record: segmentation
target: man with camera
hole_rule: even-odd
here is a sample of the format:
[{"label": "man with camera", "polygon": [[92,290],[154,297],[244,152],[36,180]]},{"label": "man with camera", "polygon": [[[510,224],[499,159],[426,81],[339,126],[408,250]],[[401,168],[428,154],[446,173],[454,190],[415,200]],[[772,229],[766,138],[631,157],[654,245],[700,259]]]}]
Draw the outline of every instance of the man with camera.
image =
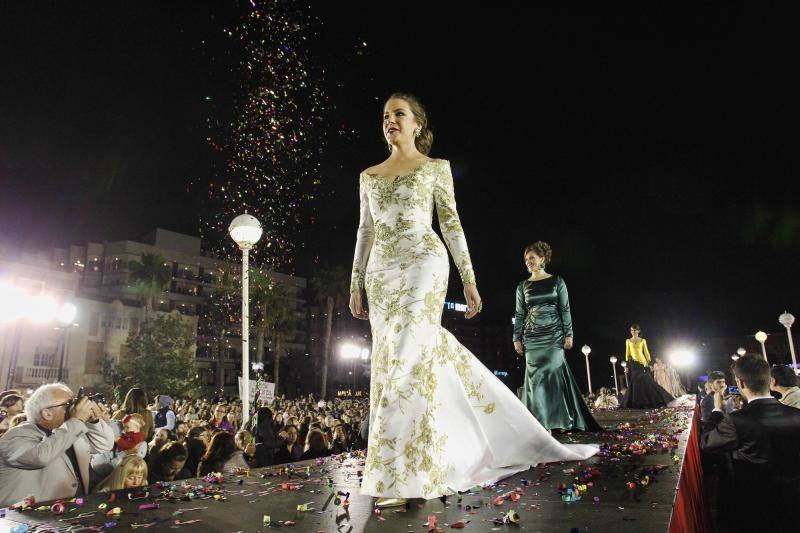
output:
[{"label": "man with camera", "polygon": [[82,391],[76,397],[65,384],[55,383],[40,386],[31,396],[25,406],[27,422],[10,429],[0,440],[0,507],[11,505],[31,495],[39,501],[67,498],[88,494],[90,454],[112,450],[114,443],[114,432],[110,425],[101,419],[102,411],[92,398],[83,396]]},{"label": "man with camera", "polygon": [[793,511],[800,503],[800,410],[781,404],[770,395],[770,366],[760,355],[749,354],[739,358],[731,367],[740,393],[747,401],[746,405],[730,414],[723,414],[726,388],[717,388],[713,395],[714,406],[701,438],[701,448],[705,453],[729,454],[733,470],[732,494],[740,496],[741,500],[732,498],[723,500],[721,507],[728,513],[732,530],[750,532],[759,529],[767,531],[794,531],[796,519]]}]

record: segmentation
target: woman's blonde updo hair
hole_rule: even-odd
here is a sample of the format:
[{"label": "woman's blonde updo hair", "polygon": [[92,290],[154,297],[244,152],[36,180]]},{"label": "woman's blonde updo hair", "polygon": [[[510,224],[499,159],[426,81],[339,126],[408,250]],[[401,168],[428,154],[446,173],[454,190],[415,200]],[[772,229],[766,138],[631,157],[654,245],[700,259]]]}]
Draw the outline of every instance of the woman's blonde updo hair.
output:
[{"label": "woman's blonde updo hair", "polygon": [[552,256],[552,250],[551,246],[547,243],[543,241],[536,241],[536,242],[526,247],[523,254],[523,257],[527,255],[528,252],[534,252],[535,254],[543,259],[543,263],[542,267],[550,264]]},{"label": "woman's blonde updo hair", "polygon": [[[433,142],[433,133],[430,129],[426,110],[417,97],[407,93],[396,92],[390,95],[386,100],[396,99],[400,99],[408,103],[416,121],[419,125],[421,129],[419,137],[415,136],[415,145],[418,151],[426,156],[429,155]],[[391,144],[388,149],[391,151]]]}]

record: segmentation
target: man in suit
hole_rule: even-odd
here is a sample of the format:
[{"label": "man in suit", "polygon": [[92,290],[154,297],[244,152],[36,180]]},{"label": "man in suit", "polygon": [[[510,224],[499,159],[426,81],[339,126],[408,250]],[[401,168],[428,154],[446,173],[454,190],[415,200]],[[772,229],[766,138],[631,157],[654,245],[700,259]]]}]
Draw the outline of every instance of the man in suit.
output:
[{"label": "man in suit", "polygon": [[706,423],[709,419],[714,407],[714,396],[716,392],[721,390],[724,392],[727,387],[725,375],[722,371],[712,371],[708,373],[708,393],[701,402],[700,406],[701,422]]},{"label": "man in suit", "polygon": [[86,397],[70,407],[73,393],[65,384],[56,383],[43,385],[32,394],[25,407],[28,422],[8,430],[0,441],[0,507],[11,505],[31,495],[38,501],[45,501],[89,494],[89,476],[90,454],[110,451],[114,444],[114,431],[105,421],[100,420],[101,409]]},{"label": "man in suit", "polygon": [[771,390],[781,394],[780,403],[800,409],[800,389],[798,386],[798,380],[793,369],[789,366],[776,366],[771,369],[772,380],[771,378]]},{"label": "man in suit", "polygon": [[723,414],[725,401],[725,388],[720,388],[714,394],[714,408],[704,427],[700,448],[706,453],[730,453],[733,467],[733,494],[737,501],[721,502],[730,515],[735,530],[748,531],[758,528],[762,530],[791,531],[796,525],[795,511],[800,503],[800,410],[781,404],[770,395],[770,366],[761,356],[749,354],[738,359],[731,368],[741,394],[747,401],[747,405],[727,415]]}]

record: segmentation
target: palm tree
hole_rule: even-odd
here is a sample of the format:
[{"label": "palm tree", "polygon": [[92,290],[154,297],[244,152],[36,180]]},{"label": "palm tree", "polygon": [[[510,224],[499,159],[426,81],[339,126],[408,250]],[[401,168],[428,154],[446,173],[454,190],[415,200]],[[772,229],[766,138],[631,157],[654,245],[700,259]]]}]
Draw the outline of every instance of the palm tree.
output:
[{"label": "palm tree", "polygon": [[283,345],[286,335],[295,329],[297,319],[295,315],[294,306],[292,302],[285,297],[276,299],[275,305],[270,308],[269,320],[274,342],[274,371],[275,395],[277,395],[279,389],[280,361],[283,351]]},{"label": "palm tree", "polygon": [[259,269],[252,269],[250,273],[250,295],[253,302],[254,313],[252,323],[256,338],[256,362],[264,362],[264,352],[265,338],[268,332],[270,325],[268,318],[268,311],[274,304],[280,290],[276,285],[275,280],[271,277],[267,271]]},{"label": "palm tree", "polygon": [[233,310],[240,302],[241,292],[240,285],[237,278],[227,271],[220,270],[216,273],[217,283],[213,291],[207,298],[206,309],[203,319],[207,328],[211,331],[215,341],[216,377],[216,385],[220,390],[224,389],[224,360],[227,335],[239,321],[238,316]]},{"label": "palm tree", "polygon": [[337,266],[327,270],[321,268],[311,280],[311,284],[316,294],[316,299],[320,306],[324,306],[326,314],[323,350],[323,367],[321,389],[321,397],[325,399],[327,391],[328,370],[331,350],[332,328],[334,310],[339,309],[349,294],[350,282],[350,272],[341,266]]},{"label": "palm tree", "polygon": [[146,320],[150,310],[154,308],[154,301],[167,287],[172,277],[171,273],[165,265],[162,257],[157,254],[143,253],[139,261],[130,261],[129,266],[131,271],[130,278],[136,285],[136,290],[143,304],[144,310],[144,315]]}]

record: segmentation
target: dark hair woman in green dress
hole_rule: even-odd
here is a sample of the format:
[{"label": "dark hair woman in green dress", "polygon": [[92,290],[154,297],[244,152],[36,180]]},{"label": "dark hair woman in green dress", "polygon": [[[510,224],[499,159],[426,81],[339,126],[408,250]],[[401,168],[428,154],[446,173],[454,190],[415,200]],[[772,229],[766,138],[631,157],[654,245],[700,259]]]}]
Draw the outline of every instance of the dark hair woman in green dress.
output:
[{"label": "dark hair woman in green dress", "polygon": [[526,365],[522,401],[542,425],[549,430],[555,429],[589,431],[603,431],[602,427],[595,421],[583,399],[565,358],[564,350],[573,347],[573,330],[567,288],[562,278],[545,272],[545,266],[551,261],[552,249],[546,242],[538,241],[524,249],[525,264],[532,276],[518,284],[516,295],[516,308],[513,337],[515,349],[520,356],[525,355]]}]

